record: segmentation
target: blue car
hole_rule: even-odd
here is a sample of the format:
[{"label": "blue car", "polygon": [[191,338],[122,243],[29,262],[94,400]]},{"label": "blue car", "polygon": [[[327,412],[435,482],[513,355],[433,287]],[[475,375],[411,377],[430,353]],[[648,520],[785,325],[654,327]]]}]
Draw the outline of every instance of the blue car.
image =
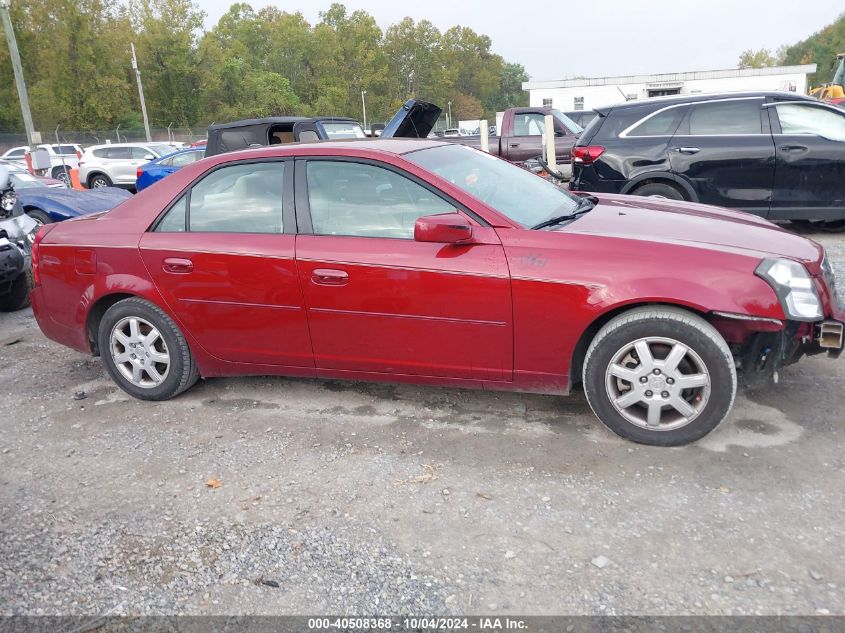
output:
[{"label": "blue car", "polygon": [[84,215],[111,210],[127,199],[133,197],[131,193],[123,189],[114,187],[105,187],[88,191],[79,191],[71,189],[40,186],[36,187],[16,188],[18,198],[25,212],[39,224],[46,224],[65,220]]},{"label": "blue car", "polygon": [[139,167],[137,171],[136,190],[140,191],[146,188],[170,174],[189,164],[201,159],[205,156],[205,147],[192,147],[172,153],[151,161]]}]

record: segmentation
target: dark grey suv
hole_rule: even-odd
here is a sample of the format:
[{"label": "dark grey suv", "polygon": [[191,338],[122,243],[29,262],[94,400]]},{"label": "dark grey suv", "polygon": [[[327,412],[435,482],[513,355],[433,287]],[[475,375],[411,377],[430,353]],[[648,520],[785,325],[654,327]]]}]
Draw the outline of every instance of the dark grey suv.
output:
[{"label": "dark grey suv", "polygon": [[800,94],[772,92],[749,92],[658,98],[597,109],[598,115],[587,127],[573,149],[573,177],[570,183],[571,190],[656,196],[731,207],[772,219],[806,219],[838,223],[845,219],[845,111]]}]

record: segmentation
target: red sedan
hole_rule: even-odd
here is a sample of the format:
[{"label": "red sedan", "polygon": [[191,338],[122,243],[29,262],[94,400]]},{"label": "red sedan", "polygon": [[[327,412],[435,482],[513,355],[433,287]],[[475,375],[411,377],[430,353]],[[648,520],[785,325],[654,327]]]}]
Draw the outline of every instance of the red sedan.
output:
[{"label": "red sedan", "polygon": [[44,334],[75,349],[100,355],[116,384],[135,397],[159,401],[178,395],[202,377],[253,374],[393,381],[566,395],[580,382],[597,416],[616,433],[642,443],[678,446],[706,435],[730,413],[737,386],[737,372],[765,376],[806,354],[842,352],[845,314],[822,246],[750,215],[699,205],[639,197],[575,195],[504,161],[467,147],[428,140],[388,139],[276,146],[221,155],[193,163],[109,212],[41,228],[34,249],[36,283],[31,302]]}]

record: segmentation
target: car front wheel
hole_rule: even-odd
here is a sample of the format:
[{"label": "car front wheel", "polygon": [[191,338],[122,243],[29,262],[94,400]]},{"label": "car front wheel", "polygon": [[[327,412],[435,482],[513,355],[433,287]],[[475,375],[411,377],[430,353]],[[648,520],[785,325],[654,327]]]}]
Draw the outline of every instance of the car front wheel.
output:
[{"label": "car front wheel", "polygon": [[108,371],[114,380],[124,391],[137,398],[147,400],[165,400],[175,396],[192,386],[199,377],[198,370],[186,340],[177,326],[169,316],[154,304],[139,298],[129,298],[116,303],[107,310],[100,323],[98,334],[98,343],[100,354]]},{"label": "car front wheel", "polygon": [[737,377],[732,355],[724,339],[715,328],[699,316],[681,309],[654,306],[633,309],[614,318],[597,333],[587,352],[584,363],[583,383],[589,404],[600,420],[618,435],[639,443],[662,446],[677,446],[696,441],[710,432],[726,418],[732,407],[737,387]]}]

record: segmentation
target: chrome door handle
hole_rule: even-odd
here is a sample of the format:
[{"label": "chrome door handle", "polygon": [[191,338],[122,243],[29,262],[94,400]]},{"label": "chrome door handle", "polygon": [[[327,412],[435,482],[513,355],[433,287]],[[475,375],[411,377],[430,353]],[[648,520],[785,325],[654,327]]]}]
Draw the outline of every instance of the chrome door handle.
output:
[{"label": "chrome door handle", "polygon": [[162,267],[163,271],[167,273],[178,274],[185,274],[193,271],[193,264],[191,260],[182,258],[167,258],[163,260]]},{"label": "chrome door handle", "polygon": [[793,151],[807,151],[809,147],[801,145],[781,145],[778,149],[782,151],[788,152]]},{"label": "chrome door handle", "polygon": [[515,148],[515,147],[519,147],[520,144],[518,143],[510,143],[510,147]]},{"label": "chrome door handle", "polygon": [[691,155],[699,152],[701,148],[693,147],[680,147],[678,148],[674,148],[674,152],[675,151],[679,153]]},{"label": "chrome door handle", "polygon": [[313,283],[321,285],[346,285],[349,281],[349,276],[347,272],[335,269],[316,269],[312,271],[311,279]]}]

